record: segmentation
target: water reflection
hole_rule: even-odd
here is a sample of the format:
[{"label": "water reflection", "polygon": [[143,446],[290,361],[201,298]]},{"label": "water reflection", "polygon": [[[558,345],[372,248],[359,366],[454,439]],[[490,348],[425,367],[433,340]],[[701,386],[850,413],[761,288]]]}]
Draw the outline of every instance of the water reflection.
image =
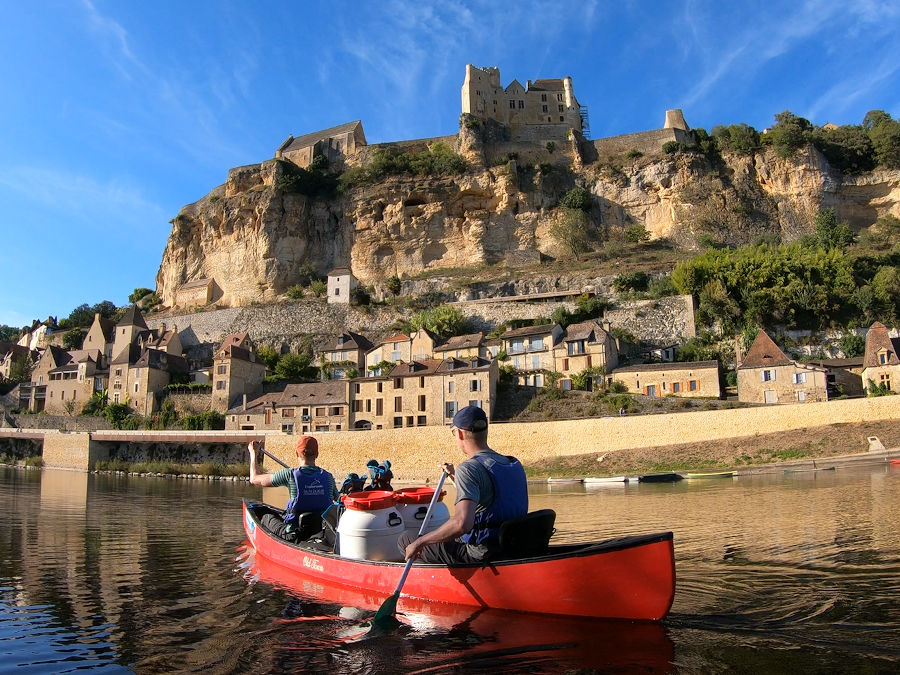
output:
[{"label": "water reflection", "polygon": [[324,586],[312,577],[298,585],[259,565],[241,552],[240,496],[259,497],[259,491],[245,484],[87,475],[64,471],[0,469],[0,672],[18,667],[54,673],[84,667],[159,672],[295,672],[302,669],[341,672],[411,672],[504,671],[557,672],[564,669],[718,671],[844,670],[847,664],[874,672],[893,672],[900,661],[900,539],[895,520],[900,508],[900,469],[874,468],[664,484],[574,485],[533,486],[531,508],[557,510],[557,540],[576,541],[673,529],[678,579],[673,613],[663,625],[603,622],[452,609],[436,606],[402,606],[404,626],[394,634],[371,636],[363,624],[384,598]]}]

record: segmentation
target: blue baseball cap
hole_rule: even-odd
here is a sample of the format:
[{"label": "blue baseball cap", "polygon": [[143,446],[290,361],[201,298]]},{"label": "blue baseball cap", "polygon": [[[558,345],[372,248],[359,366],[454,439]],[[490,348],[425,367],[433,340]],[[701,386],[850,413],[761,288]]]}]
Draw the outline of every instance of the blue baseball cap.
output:
[{"label": "blue baseball cap", "polygon": [[475,432],[487,430],[488,425],[488,419],[485,413],[481,408],[469,405],[462,408],[457,412],[452,421],[452,426],[461,429]]}]

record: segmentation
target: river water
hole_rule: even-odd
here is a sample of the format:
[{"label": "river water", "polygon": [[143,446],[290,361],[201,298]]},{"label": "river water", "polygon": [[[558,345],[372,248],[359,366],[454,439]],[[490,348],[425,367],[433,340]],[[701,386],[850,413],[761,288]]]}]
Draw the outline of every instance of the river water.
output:
[{"label": "river water", "polygon": [[449,612],[427,622],[414,617],[394,632],[379,635],[365,630],[371,612],[340,604],[321,588],[291,590],[257,579],[241,526],[240,497],[260,498],[260,491],[244,483],[106,476],[51,470],[0,469],[0,672],[33,673],[76,672],[351,672],[593,672],[897,672],[900,667],[900,468],[880,466],[659,484],[590,486],[576,485],[532,486],[531,509],[554,508],[558,513],[556,539],[567,542],[667,530],[675,532],[677,588],[671,615],[661,624],[576,620],[498,612]]}]

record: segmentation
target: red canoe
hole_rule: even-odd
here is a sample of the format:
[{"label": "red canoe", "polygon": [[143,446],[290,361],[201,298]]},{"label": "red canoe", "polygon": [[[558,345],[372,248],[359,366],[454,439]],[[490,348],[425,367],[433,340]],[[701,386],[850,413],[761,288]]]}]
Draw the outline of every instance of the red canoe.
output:
[{"label": "red canoe", "polygon": [[[667,533],[626,537],[588,544],[552,545],[546,555],[522,560],[494,561],[486,565],[448,565],[414,564],[405,583],[398,609],[402,611],[407,598],[465,606],[586,617],[640,620],[661,620],[668,612],[674,599],[675,583],[673,534]],[[297,586],[311,576],[328,583],[360,589],[373,593],[383,600],[394,592],[404,567],[403,562],[383,562],[349,559],[299,544],[291,544],[271,534],[259,524],[260,513],[269,507],[261,503],[243,500],[244,529],[257,554],[298,574]]]}]

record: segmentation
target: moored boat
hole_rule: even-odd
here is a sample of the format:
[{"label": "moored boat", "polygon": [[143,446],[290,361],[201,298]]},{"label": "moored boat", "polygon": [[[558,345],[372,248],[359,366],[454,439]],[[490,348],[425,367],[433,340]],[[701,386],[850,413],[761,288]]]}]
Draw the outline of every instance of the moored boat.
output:
[{"label": "moored boat", "polygon": [[[673,537],[671,531],[655,534],[623,537],[594,543],[550,545],[545,555],[519,560],[495,560],[487,564],[443,565],[413,564],[405,583],[398,610],[410,599],[466,606],[562,615],[639,620],[660,620],[667,614],[674,598],[675,580]],[[297,573],[299,583],[311,576],[324,582],[367,591],[383,599],[391,595],[404,568],[404,563],[350,559],[325,551],[308,542],[290,543],[273,535],[260,525],[260,517],[269,507],[262,503],[243,500],[243,519],[245,532],[257,555]]]},{"label": "moored boat", "polygon": [[900,466],[900,458],[894,458],[890,460],[890,464],[893,466]]},{"label": "moored boat", "polygon": [[678,473],[672,472],[665,472],[663,473],[646,474],[638,477],[638,481],[642,483],[653,483],[674,482],[682,480],[684,477]]},{"label": "moored boat", "polygon": [[725,478],[734,478],[737,474],[733,471],[723,471],[721,472],[689,472],[685,475],[687,479],[702,479]]},{"label": "moored boat", "polygon": [[629,482],[629,478],[625,476],[616,476],[612,477],[587,477],[582,480],[586,486],[591,485],[625,484]]}]

